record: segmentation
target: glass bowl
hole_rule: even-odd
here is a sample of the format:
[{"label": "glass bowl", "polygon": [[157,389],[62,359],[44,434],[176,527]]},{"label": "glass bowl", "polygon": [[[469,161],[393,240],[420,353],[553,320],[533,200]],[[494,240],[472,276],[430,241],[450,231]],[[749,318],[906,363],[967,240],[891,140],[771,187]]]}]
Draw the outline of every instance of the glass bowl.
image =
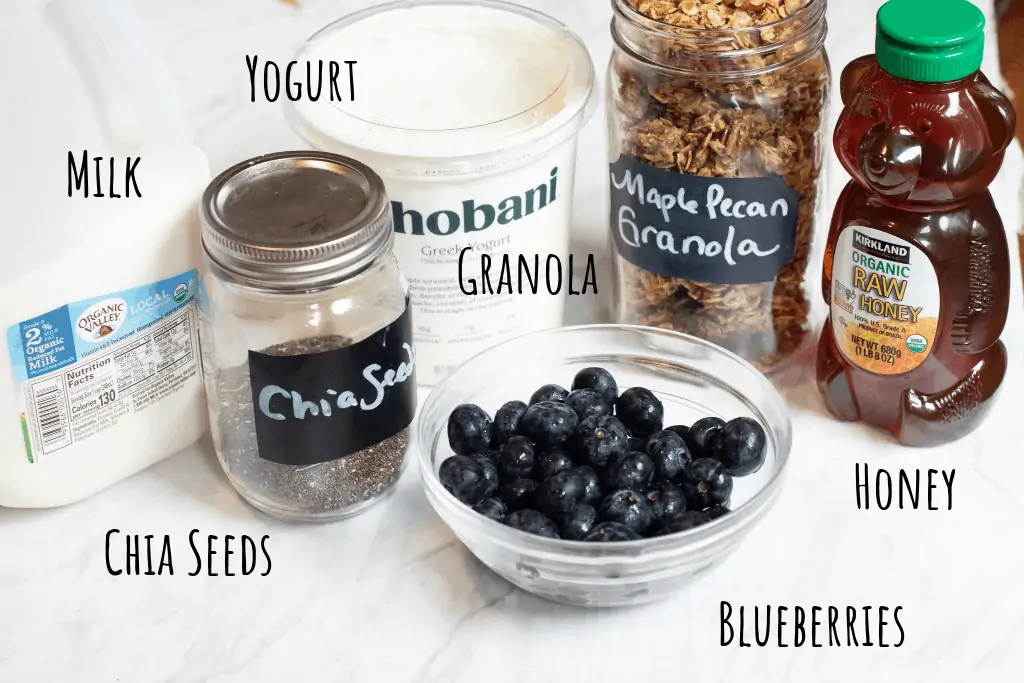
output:
[{"label": "glass bowl", "polygon": [[[487,566],[513,584],[539,597],[579,606],[630,606],[663,599],[723,561],[764,517],[779,495],[791,445],[791,425],[786,405],[772,384],[752,366],[733,354],[698,338],[660,329],[618,325],[599,325],[552,329],[516,338],[491,348],[469,360],[432,391],[423,407],[414,430],[421,474],[430,504],[468,549]],[[665,425],[689,424],[704,416],[756,418],[765,428],[769,440],[766,464],[756,474],[736,479],[731,502],[732,512],[700,528],[668,536],[618,543],[590,543],[536,537],[488,519],[461,503],[444,489],[437,475],[440,464],[452,454],[447,438],[447,419],[454,407],[468,402],[482,406],[491,416],[505,401],[525,400],[543,384],[558,383],[568,388],[578,370],[590,366],[603,366],[616,377],[620,391],[633,386],[646,386],[658,396],[665,406]]]}]

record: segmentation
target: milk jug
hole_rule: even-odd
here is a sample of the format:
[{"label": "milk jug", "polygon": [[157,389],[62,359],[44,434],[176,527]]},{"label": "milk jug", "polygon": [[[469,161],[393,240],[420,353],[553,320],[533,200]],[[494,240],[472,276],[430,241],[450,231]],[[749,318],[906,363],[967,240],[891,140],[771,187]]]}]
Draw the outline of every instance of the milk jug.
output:
[{"label": "milk jug", "polygon": [[0,496],[0,507],[51,507],[82,500],[195,442],[207,428],[200,375],[196,309],[198,245],[197,202],[210,175],[205,158],[190,139],[169,78],[141,23],[131,13],[132,3],[115,0],[54,0],[50,2],[13,2],[0,5],[0,92],[5,93],[0,139],[4,166],[0,183]]}]

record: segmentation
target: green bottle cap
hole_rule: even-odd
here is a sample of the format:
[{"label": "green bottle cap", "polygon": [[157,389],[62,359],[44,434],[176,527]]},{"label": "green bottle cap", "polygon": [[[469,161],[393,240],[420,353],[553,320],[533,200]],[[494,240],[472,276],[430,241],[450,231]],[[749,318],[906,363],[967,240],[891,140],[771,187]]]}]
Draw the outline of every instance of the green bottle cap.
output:
[{"label": "green bottle cap", "polygon": [[889,0],[877,13],[876,58],[883,69],[898,77],[919,82],[937,83],[953,81],[969,76],[981,68],[984,50],[986,19],[981,10],[967,0]]}]

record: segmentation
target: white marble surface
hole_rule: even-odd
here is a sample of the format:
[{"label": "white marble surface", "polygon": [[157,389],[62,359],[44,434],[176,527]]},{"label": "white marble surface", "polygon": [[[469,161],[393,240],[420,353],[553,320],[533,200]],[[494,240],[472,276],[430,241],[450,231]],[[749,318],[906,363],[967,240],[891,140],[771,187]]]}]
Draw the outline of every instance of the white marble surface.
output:
[{"label": "white marble surface", "polygon": [[[1019,406],[1024,400],[1024,304],[1015,270],[1013,313],[1005,337],[1013,358],[1005,390],[988,423],[972,437],[947,448],[908,452],[857,426],[837,424],[826,416],[814,389],[806,384],[786,391],[793,408],[796,435],[789,481],[777,508],[731,559],[676,598],[655,606],[623,611],[583,611],[550,604],[513,589],[474,560],[432,512],[411,467],[392,500],[358,519],[329,526],[295,526],[274,522],[241,503],[218,470],[208,441],[77,506],[49,511],[0,510],[0,681],[13,683],[90,682],[269,683],[275,681],[633,681],[827,683],[942,683],[1019,681],[1024,662],[1024,464],[1020,456],[1024,432]],[[215,171],[248,156],[298,145],[277,107],[247,102],[244,54],[285,60],[312,31],[349,10],[372,3],[346,0],[303,0],[299,9],[271,0],[141,0],[143,13],[170,66],[190,119]],[[744,605],[898,605],[907,640],[902,648],[720,648],[717,617],[721,599]],[[956,469],[953,511],[903,510],[857,512],[854,494],[854,461],[874,467]],[[267,576],[189,577],[196,563],[187,541],[192,528],[204,534],[268,536],[273,569]],[[577,239],[579,251],[599,251],[603,243],[603,121],[598,117],[584,132],[578,183]],[[104,534],[110,529],[172,537],[174,576],[109,576],[104,564]],[[870,49],[875,0],[831,0],[829,50],[836,66]],[[586,37],[599,65],[609,57],[608,6],[604,0],[535,0],[529,3],[557,15]],[[1021,154],[1015,149],[995,190],[1009,227],[1020,224]],[[834,172],[833,196],[845,179]],[[593,312],[576,310],[573,319],[589,319]]]}]

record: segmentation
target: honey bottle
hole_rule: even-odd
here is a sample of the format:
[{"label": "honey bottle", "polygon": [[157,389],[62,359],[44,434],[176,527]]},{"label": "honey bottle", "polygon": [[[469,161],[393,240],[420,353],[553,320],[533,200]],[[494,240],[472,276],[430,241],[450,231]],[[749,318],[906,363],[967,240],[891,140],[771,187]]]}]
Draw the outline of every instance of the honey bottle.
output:
[{"label": "honey bottle", "polygon": [[823,293],[831,312],[818,347],[816,375],[828,409],[841,421],[861,421],[889,432],[904,445],[929,446],[950,442],[972,432],[985,419],[1005,374],[1008,353],[999,339],[1008,314],[1010,271],[1007,237],[988,188],[995,178],[1014,134],[1015,118],[1011,104],[980,71],[984,47],[985,15],[967,0],[890,0],[878,13],[876,54],[860,58],[846,67],[840,84],[845,107],[835,132],[834,145],[841,162],[852,178],[835,208],[823,268]]}]

